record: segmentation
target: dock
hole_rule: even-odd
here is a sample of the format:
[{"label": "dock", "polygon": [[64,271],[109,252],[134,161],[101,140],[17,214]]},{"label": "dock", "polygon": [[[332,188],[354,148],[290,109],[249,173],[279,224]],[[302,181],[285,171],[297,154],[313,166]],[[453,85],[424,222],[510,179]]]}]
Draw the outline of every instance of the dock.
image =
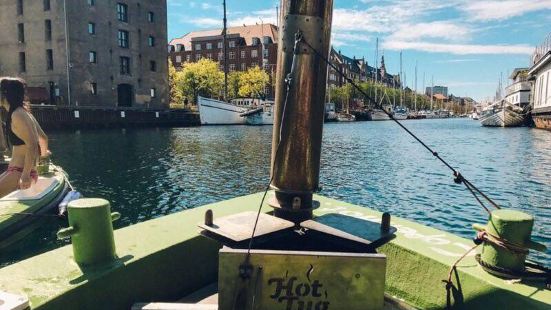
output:
[{"label": "dock", "polygon": [[31,110],[34,116],[44,129],[73,129],[96,128],[117,128],[140,127],[185,127],[200,126],[199,113],[181,109],[130,108],[112,107],[86,107],[64,106],[42,105],[32,105]]}]

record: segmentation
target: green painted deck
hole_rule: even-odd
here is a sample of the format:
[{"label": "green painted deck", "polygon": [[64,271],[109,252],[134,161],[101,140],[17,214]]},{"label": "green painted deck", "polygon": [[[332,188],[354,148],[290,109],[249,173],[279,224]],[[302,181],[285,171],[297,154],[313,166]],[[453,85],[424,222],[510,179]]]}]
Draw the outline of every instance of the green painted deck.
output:
[{"label": "green painted deck", "polygon": [[[0,290],[28,296],[34,309],[129,309],[136,302],[174,301],[215,281],[217,277],[219,244],[198,235],[199,230],[195,224],[203,221],[204,211],[212,208],[215,217],[255,210],[261,198],[261,194],[254,194],[184,211],[124,228],[114,232],[119,260],[111,265],[82,270],[72,260],[72,248],[68,246],[37,256],[13,265],[0,269]],[[398,228],[397,237],[379,249],[387,256],[387,282],[386,292],[401,299],[414,306],[427,309],[444,308],[446,304],[446,292],[442,280],[446,278],[450,265],[473,245],[471,241],[409,221],[393,217],[392,225]],[[462,291],[462,303],[458,308],[483,309],[551,309],[551,291],[538,284],[515,283],[497,278],[486,273],[475,263],[474,253],[459,264],[459,275]],[[327,198],[316,196],[321,204],[315,215],[336,213],[368,220],[379,221],[381,214],[370,209]],[[264,211],[271,211],[266,205]]]}]

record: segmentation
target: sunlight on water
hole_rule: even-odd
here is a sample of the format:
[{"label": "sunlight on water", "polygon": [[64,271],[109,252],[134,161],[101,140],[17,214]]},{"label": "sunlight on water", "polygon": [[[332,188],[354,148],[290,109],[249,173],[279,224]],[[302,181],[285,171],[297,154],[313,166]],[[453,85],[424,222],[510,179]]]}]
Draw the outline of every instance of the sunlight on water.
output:
[{"label": "sunlight on water", "polygon": [[[272,127],[213,127],[170,129],[105,130],[50,133],[51,147],[55,155],[54,160],[68,171],[75,185],[88,197],[102,197],[110,200],[114,210],[121,212],[123,216],[115,225],[120,227],[201,205],[263,190],[268,180]],[[470,224],[486,222],[486,214],[462,185],[455,184],[451,173],[429,153],[391,122],[360,122],[343,124],[325,124],[321,174],[322,194],[410,219],[469,238],[474,235]],[[504,207],[523,210],[537,216],[533,239],[551,246],[551,132],[525,128],[493,129],[480,127],[477,121],[463,120],[436,120],[406,121],[407,125],[434,148],[464,175]],[[16,246],[0,256],[0,263],[12,262],[64,244],[55,238],[55,232],[65,224],[61,221],[47,221],[35,232]],[[551,265],[551,254],[538,254],[534,257]]]}]

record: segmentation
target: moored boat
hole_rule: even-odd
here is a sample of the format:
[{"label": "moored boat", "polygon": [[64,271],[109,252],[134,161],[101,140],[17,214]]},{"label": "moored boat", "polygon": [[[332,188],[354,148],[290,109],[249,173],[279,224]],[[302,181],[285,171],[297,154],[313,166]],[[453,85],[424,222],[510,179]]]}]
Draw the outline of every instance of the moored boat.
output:
[{"label": "moored boat", "polygon": [[528,72],[529,76],[534,80],[533,88],[534,88],[531,100],[532,106],[532,118],[536,127],[543,129],[551,129],[551,34],[549,34],[543,43],[539,46],[536,49],[532,56],[531,66]]},{"label": "moored boat", "polygon": [[354,115],[346,113],[338,113],[336,119],[339,122],[352,122],[356,121],[356,117]]},{"label": "moored boat", "polygon": [[380,109],[373,109],[371,112],[371,117],[373,121],[379,121],[390,120],[390,118],[387,113]]},{"label": "moored boat", "polygon": [[50,165],[49,172],[40,174],[37,183],[34,183],[28,190],[17,190],[0,199],[0,249],[9,246],[22,238],[36,228],[33,222],[38,223],[42,217],[53,216],[60,213],[59,206],[71,190],[69,181],[64,171],[59,166]]},{"label": "moored boat", "polygon": [[273,105],[264,105],[264,106],[251,110],[241,114],[241,116],[245,118],[247,125],[273,125],[274,120]]},{"label": "moored boat", "polygon": [[393,113],[394,120],[395,119],[400,120],[404,120],[408,119],[408,113],[407,109],[403,107],[398,107],[400,108],[395,109]]},{"label": "moored boat", "polygon": [[523,109],[515,105],[513,105],[504,100],[501,100],[487,107],[482,111],[482,115],[480,117],[480,121],[482,126],[491,127],[513,127],[520,126],[524,124],[526,114]]},{"label": "moored boat", "polygon": [[242,125],[246,124],[246,119],[240,115],[247,112],[247,108],[238,106],[222,101],[199,96],[198,101],[199,113],[201,125]]}]

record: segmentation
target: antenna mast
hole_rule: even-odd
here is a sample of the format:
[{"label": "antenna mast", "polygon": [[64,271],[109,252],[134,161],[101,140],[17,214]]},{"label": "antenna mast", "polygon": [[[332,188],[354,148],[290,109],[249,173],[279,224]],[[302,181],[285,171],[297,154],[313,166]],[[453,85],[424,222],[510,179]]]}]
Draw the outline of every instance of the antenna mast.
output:
[{"label": "antenna mast", "polygon": [[224,13],[223,22],[223,49],[224,71],[224,101],[227,102],[228,100],[228,73],[227,52],[227,27],[226,2],[227,1],[223,0],[223,9]]}]

